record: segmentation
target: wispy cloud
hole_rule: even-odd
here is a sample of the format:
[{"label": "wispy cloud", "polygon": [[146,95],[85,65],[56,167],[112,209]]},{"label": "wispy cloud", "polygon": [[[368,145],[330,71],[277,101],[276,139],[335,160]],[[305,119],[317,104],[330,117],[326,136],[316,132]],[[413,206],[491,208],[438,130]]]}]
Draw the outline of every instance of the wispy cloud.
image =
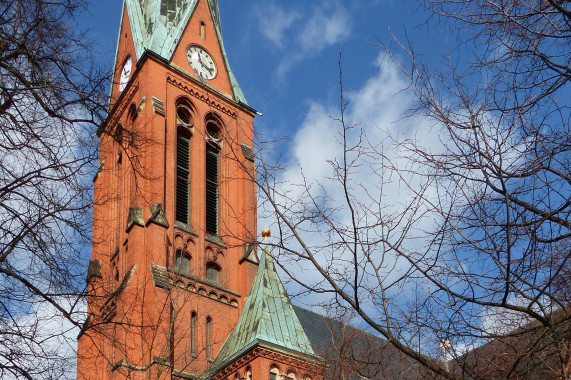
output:
[{"label": "wispy cloud", "polygon": [[326,47],[334,44],[347,38],[350,32],[351,24],[349,15],[344,7],[340,6],[334,7],[316,8],[311,17],[305,24],[297,38],[301,45],[302,50],[320,52]]},{"label": "wispy cloud", "polygon": [[288,11],[273,3],[270,3],[263,11],[259,11],[259,28],[262,35],[264,37],[274,44],[276,47],[280,48],[284,46],[286,41],[286,34],[295,22],[301,18],[301,15],[295,10]]},{"label": "wispy cloud", "polygon": [[352,21],[348,11],[342,4],[323,1],[307,8],[307,12],[301,13],[296,10],[289,10],[275,3],[270,3],[264,10],[259,12],[259,28],[262,35],[276,47],[283,56],[277,70],[278,77],[282,77],[294,67],[303,61],[319,55],[323,50],[344,40],[350,35]]}]

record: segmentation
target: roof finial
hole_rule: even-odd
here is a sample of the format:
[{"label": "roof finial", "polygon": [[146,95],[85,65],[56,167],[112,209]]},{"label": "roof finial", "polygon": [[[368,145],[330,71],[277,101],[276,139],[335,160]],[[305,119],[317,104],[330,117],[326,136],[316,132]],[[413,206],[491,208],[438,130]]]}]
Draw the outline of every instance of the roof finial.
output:
[{"label": "roof finial", "polygon": [[265,227],[261,232],[261,235],[264,239],[266,242],[268,238],[269,237],[271,236],[271,232],[269,228],[268,229],[267,224],[266,222]]}]

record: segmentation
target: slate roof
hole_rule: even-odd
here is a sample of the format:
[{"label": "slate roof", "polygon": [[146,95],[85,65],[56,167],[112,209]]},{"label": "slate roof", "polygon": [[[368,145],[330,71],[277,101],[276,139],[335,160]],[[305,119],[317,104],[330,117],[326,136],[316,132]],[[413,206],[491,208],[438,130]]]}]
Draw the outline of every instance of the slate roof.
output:
[{"label": "slate roof", "polygon": [[302,326],[280,279],[275,270],[274,263],[268,253],[264,251],[261,256],[257,274],[254,279],[250,294],[247,299],[245,305],[234,332],[228,338],[218,354],[212,366],[213,372],[234,360],[258,344],[271,347],[297,355],[309,356],[318,359]]},{"label": "slate roof", "polygon": [[508,333],[470,351],[457,359],[452,370],[458,376],[468,380],[481,379],[564,379],[563,366],[567,371],[571,370],[571,304],[558,310],[549,315],[553,326],[544,326],[536,321],[530,322]]},{"label": "slate roof", "polygon": [[399,351],[385,340],[380,337],[339,321],[294,305],[295,312],[315,352],[327,362],[329,366],[325,378],[333,380],[341,378],[355,380],[364,379],[419,380],[425,378],[419,370],[419,364]]},{"label": "slate roof", "polygon": [[[126,5],[134,41],[137,59],[142,56],[145,50],[149,50],[170,61],[181,37],[199,0],[124,0]],[[235,101],[248,104],[229,65],[227,56],[224,48],[221,29],[219,9],[217,0],[207,0],[220,46],[226,69],[229,75]]]},{"label": "slate roof", "polygon": [[[330,365],[325,379],[372,379],[411,380],[433,378],[438,378],[412,359],[402,353],[382,338],[341,322],[294,305],[295,311],[316,353]],[[528,324],[513,332],[508,336],[496,339],[465,354],[449,364],[453,373],[460,378],[468,380],[477,379],[504,379],[511,373],[507,379],[557,379],[563,376],[560,372],[562,367],[559,356],[558,343],[571,341],[571,306],[556,312],[552,315],[556,328],[551,330],[536,323]],[[567,342],[568,348],[563,349],[563,356],[567,358],[567,370],[571,369],[571,346]]]}]

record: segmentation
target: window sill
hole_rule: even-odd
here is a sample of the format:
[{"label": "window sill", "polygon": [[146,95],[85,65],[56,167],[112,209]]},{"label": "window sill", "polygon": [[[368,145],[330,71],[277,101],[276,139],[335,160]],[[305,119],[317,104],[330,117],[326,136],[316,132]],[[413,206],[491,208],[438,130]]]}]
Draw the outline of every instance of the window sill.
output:
[{"label": "window sill", "polygon": [[227,248],[227,246],[226,246],[218,235],[215,235],[207,233],[205,235],[205,240],[215,244],[223,248]]},{"label": "window sill", "polygon": [[179,275],[202,284],[207,285],[218,290],[220,290],[236,296],[241,298],[240,294],[226,287],[220,283],[210,280],[201,278],[189,272],[183,271],[176,267],[170,267],[167,271],[176,275]]},{"label": "window sill", "polygon": [[195,232],[190,224],[186,224],[179,221],[176,221],[175,223],[175,227],[184,231],[196,237],[198,237],[198,234]]}]

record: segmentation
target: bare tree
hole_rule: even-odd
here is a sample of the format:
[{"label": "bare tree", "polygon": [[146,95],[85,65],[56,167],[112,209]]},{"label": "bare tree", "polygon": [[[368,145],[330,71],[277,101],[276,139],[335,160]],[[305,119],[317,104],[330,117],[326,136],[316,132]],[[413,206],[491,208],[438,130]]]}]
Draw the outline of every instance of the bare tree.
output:
[{"label": "bare tree", "polygon": [[90,184],[96,158],[96,144],[92,137],[104,113],[106,77],[93,67],[89,41],[73,21],[85,4],[80,0],[7,0],[0,3],[0,338],[0,378],[64,378],[72,375],[75,361],[73,346],[75,342],[66,340],[70,330],[80,324],[85,280],[86,249],[90,240],[91,213]]},{"label": "bare tree", "polygon": [[350,308],[373,330],[430,371],[435,378],[571,378],[569,272],[571,256],[571,150],[569,81],[571,77],[571,9],[568,1],[433,1],[422,2],[435,16],[426,22],[458,32],[460,46],[446,57],[447,67],[433,69],[423,61],[413,42],[395,39],[399,59],[390,45],[381,44],[406,78],[416,101],[407,114],[408,120],[427,120],[432,142],[379,130],[374,136],[359,125],[348,125],[345,119],[347,107],[341,86],[340,112],[338,117],[340,154],[329,161],[331,176],[316,181],[304,176],[301,184],[283,183],[278,169],[260,161],[259,183],[267,211],[275,217],[275,258],[291,279],[308,292],[323,294],[341,309]]}]

